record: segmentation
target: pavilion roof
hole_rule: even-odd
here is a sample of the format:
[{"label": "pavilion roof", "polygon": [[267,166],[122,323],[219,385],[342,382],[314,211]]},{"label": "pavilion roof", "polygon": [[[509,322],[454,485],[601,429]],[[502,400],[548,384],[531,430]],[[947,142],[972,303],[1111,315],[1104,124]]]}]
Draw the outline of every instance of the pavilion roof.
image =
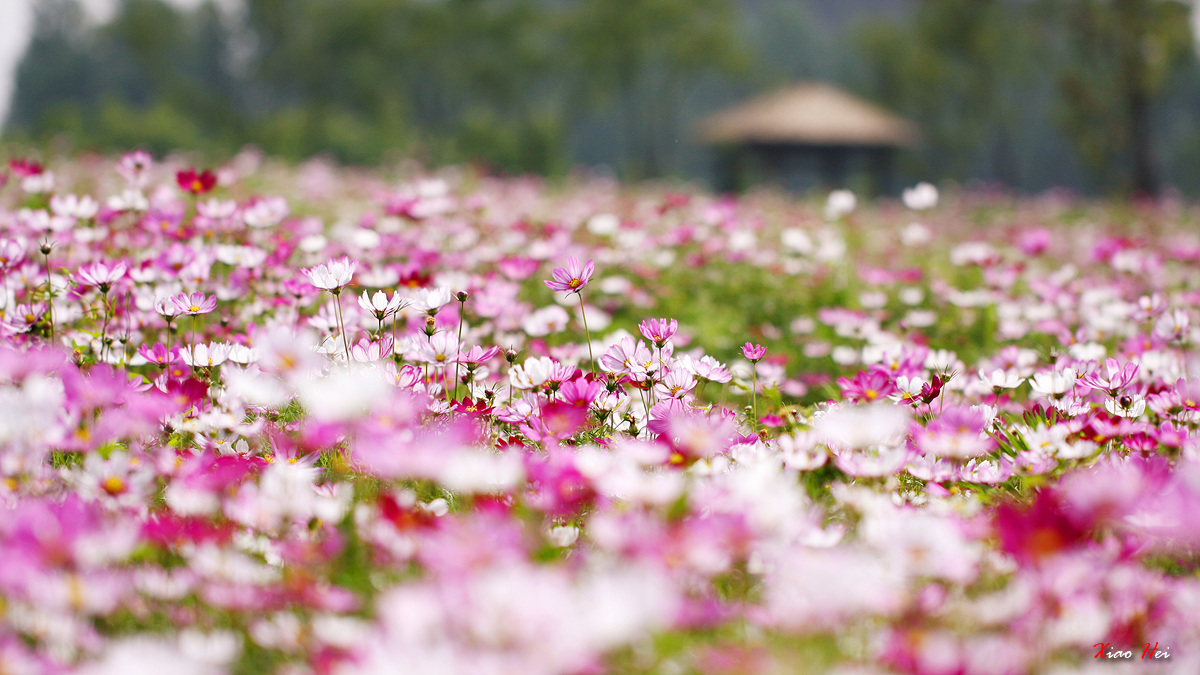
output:
[{"label": "pavilion roof", "polygon": [[821,83],[802,83],[771,92],[738,105],[712,114],[701,120],[696,129],[702,141],[709,144],[756,143],[787,143],[817,145],[894,146],[912,146],[918,138],[917,128],[911,123],[881,108],[830,85]]}]

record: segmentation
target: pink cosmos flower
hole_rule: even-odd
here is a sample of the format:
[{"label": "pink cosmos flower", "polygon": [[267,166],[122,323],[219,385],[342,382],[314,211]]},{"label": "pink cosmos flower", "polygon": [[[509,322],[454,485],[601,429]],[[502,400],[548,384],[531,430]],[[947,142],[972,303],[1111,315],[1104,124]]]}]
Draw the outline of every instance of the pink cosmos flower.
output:
[{"label": "pink cosmos flower", "polygon": [[653,318],[642,321],[639,325],[639,329],[644,337],[653,342],[660,347],[668,340],[675,335],[678,329],[678,321],[674,319],[658,318]]},{"label": "pink cosmos flower", "polygon": [[493,358],[498,354],[500,350],[498,346],[493,346],[486,349],[478,345],[474,345],[469,350],[460,352],[456,360],[459,363],[467,364],[469,366],[477,366]]},{"label": "pink cosmos flower", "polygon": [[766,347],[748,342],[742,346],[742,352],[745,357],[752,362],[756,362],[762,359],[766,352]]},{"label": "pink cosmos flower", "polygon": [[138,188],[144,187],[146,173],[153,163],[153,157],[141,149],[123,155],[116,168],[117,172],[124,178],[129,185]]},{"label": "pink cosmos flower", "polygon": [[676,361],[675,367],[689,369],[697,378],[718,383],[727,383],[732,379],[732,375],[726,367],[711,356],[705,355],[696,360],[686,355]]},{"label": "pink cosmos flower", "polygon": [[340,292],[342,288],[349,284],[357,267],[357,261],[351,261],[345,256],[339,259],[330,259],[324,264],[318,265],[310,269],[303,270],[315,287],[325,290]]},{"label": "pink cosmos flower", "polygon": [[636,340],[632,337],[628,336],[623,338],[616,344],[611,346],[600,359],[600,366],[603,371],[622,375],[626,375],[639,382],[646,380],[649,373],[657,368],[657,363],[646,344]]},{"label": "pink cosmos flower", "polygon": [[137,354],[144,358],[147,362],[159,365],[164,365],[168,363],[172,360],[173,352],[177,351],[177,348],[173,348],[169,353],[166,346],[161,343],[156,343],[152,346],[143,344],[138,347]]},{"label": "pink cosmos flower", "polygon": [[1138,364],[1132,362],[1126,363],[1123,368],[1115,358],[1108,358],[1102,370],[1080,377],[1078,381],[1095,389],[1103,390],[1115,396],[1116,392],[1127,386],[1137,374],[1139,368]]},{"label": "pink cosmos flower", "polygon": [[77,273],[80,280],[84,285],[98,287],[103,292],[107,292],[113,284],[125,276],[127,269],[126,263],[120,262],[110,267],[104,263],[98,261],[79,268]]},{"label": "pink cosmos flower", "polygon": [[25,260],[25,251],[20,242],[10,239],[0,240],[0,270],[6,271],[15,267]]},{"label": "pink cosmos flower", "polygon": [[654,392],[659,399],[676,398],[682,398],[691,392],[696,386],[695,376],[689,371],[685,369],[674,369],[666,374],[659,382],[654,385]]},{"label": "pink cosmos flower", "polygon": [[563,402],[586,409],[601,393],[603,389],[599,382],[589,381],[585,378],[581,377],[576,379],[563,382],[557,394],[558,398]]},{"label": "pink cosmos flower", "polygon": [[1146,396],[1147,405],[1152,411],[1161,416],[1169,416],[1181,414],[1185,411],[1195,411],[1200,410],[1200,382],[1190,382],[1181,378],[1176,380],[1173,386],[1160,392],[1152,393]]},{"label": "pink cosmos flower", "polygon": [[669,461],[678,464],[693,459],[708,458],[727,451],[737,436],[737,419],[728,411],[720,408],[712,414],[700,414],[679,399],[669,399],[654,406],[650,426],[652,430],[663,434],[662,440],[671,444],[672,454]]},{"label": "pink cosmos flower", "polygon": [[888,397],[896,391],[896,385],[885,370],[877,367],[867,371],[861,371],[852,379],[843,377],[838,379],[838,384],[847,400],[855,402],[864,401],[868,402]]},{"label": "pink cosmos flower", "polygon": [[511,257],[500,260],[497,264],[499,271],[505,276],[511,279],[519,281],[526,279],[536,271],[538,265],[537,261],[530,258],[522,257]]},{"label": "pink cosmos flower", "polygon": [[995,441],[985,433],[988,422],[985,411],[980,408],[961,405],[948,405],[939,415],[928,422],[924,428],[917,424],[913,423],[913,439],[917,447],[923,452],[930,455],[959,459],[967,459],[982,456],[992,451],[995,447]]},{"label": "pink cosmos flower", "polygon": [[362,363],[373,363],[388,357],[393,351],[393,340],[390,334],[384,333],[380,340],[371,340],[367,338],[361,338],[357,344],[351,346],[351,356],[353,360]]},{"label": "pink cosmos flower", "polygon": [[594,272],[594,259],[589,259],[582,266],[577,258],[573,256],[569,258],[567,267],[555,267],[552,272],[553,280],[545,280],[544,282],[550,290],[578,293],[588,284]]},{"label": "pink cosmos flower", "polygon": [[208,297],[202,292],[197,291],[190,294],[184,293],[169,298],[177,310],[176,315],[198,315],[210,313],[216,309],[217,303],[217,297]]}]

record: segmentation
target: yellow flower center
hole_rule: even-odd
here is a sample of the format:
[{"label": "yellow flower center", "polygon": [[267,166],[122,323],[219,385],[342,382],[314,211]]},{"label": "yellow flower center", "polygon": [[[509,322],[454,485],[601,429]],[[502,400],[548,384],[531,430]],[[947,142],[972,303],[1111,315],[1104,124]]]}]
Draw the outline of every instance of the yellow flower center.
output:
[{"label": "yellow flower center", "polygon": [[197,312],[202,311],[200,307],[196,305],[192,305],[189,307],[189,311],[193,312]]},{"label": "yellow flower center", "polygon": [[109,494],[114,496],[123,493],[127,487],[125,483],[119,476],[109,476],[102,484],[102,488]]},{"label": "yellow flower center", "polygon": [[572,289],[578,289],[582,285],[582,281],[578,278],[574,278],[569,282],[568,286]]}]

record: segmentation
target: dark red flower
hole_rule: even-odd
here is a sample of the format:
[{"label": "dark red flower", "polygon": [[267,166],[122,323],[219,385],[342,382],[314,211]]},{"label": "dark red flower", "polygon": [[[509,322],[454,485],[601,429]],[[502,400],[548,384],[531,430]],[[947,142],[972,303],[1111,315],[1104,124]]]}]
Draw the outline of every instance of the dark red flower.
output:
[{"label": "dark red flower", "polygon": [[35,161],[23,159],[12,159],[9,163],[11,169],[14,175],[23,178],[42,174],[44,171],[44,167]]},{"label": "dark red flower", "polygon": [[206,193],[212,190],[217,185],[217,176],[207,169],[199,173],[194,169],[191,168],[177,172],[176,177],[178,185],[181,189],[194,195],[198,195]]},{"label": "dark red flower", "polygon": [[1023,565],[1036,564],[1069,549],[1083,545],[1089,533],[1070,519],[1064,510],[1061,498],[1055,491],[1039,493],[1031,504],[1002,503],[992,512],[992,525],[1002,548]]},{"label": "dark red flower", "polygon": [[493,412],[493,407],[488,404],[485,400],[468,397],[462,399],[453,401],[452,407],[455,411],[464,413],[473,417],[480,418],[490,416]]}]

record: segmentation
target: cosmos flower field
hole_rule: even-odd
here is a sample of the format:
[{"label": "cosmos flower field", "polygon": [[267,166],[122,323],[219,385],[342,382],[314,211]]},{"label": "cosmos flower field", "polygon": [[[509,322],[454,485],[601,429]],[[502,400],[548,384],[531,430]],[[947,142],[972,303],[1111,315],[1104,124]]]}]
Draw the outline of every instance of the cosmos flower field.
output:
[{"label": "cosmos flower field", "polygon": [[0,673],[332,673],[765,675],[775,673],[971,675],[1200,672],[1200,353],[1200,211],[1182,203],[1119,205],[914,188],[901,199],[859,203],[846,191],[804,202],[765,192],[733,198],[680,187],[623,186],[596,176],[555,183],[451,169],[348,170],[317,161],[291,168],[248,152],[212,170],[138,153],[48,161],[12,158],[3,173],[0,204]]}]

